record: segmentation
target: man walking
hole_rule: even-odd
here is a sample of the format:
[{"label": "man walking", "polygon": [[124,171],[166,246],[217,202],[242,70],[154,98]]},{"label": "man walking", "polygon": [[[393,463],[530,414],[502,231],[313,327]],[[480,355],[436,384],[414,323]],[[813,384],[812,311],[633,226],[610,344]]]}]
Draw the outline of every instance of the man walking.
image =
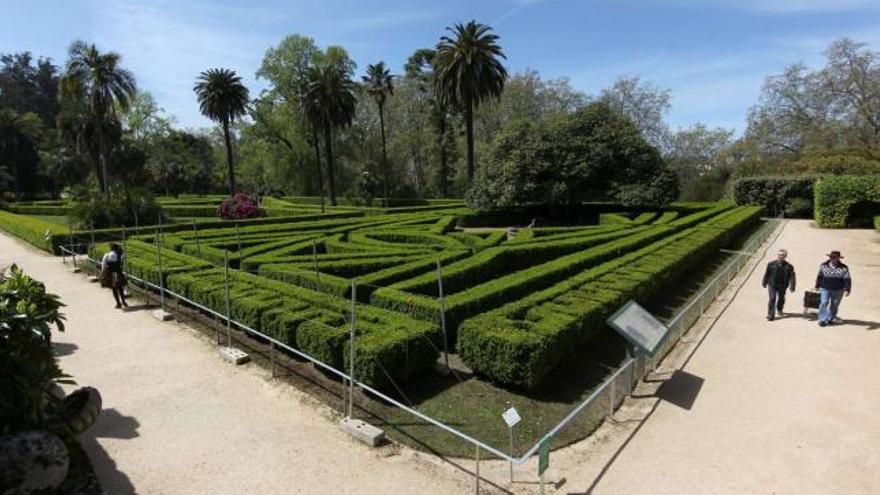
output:
[{"label": "man walking", "polygon": [[785,301],[785,291],[788,287],[793,293],[795,291],[796,281],[794,267],[786,261],[788,252],[784,249],[779,249],[776,260],[768,263],[763,279],[762,286],[768,289],[769,298],[767,320],[773,322],[778,312],[778,316],[783,316],[783,312]]},{"label": "man walking", "polygon": [[819,326],[824,326],[835,323],[837,319],[837,313],[841,300],[844,295],[848,297],[851,292],[851,276],[848,266],[841,261],[843,257],[840,252],[835,250],[826,255],[830,258],[820,265],[815,288],[820,291],[821,300],[819,308]]}]

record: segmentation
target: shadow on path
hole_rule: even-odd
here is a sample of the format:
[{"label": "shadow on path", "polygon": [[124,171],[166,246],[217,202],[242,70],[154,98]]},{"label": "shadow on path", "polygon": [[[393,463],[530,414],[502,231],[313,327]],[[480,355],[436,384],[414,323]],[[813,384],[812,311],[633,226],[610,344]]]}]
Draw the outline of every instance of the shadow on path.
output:
[{"label": "shadow on path", "polygon": [[103,410],[96,423],[79,437],[80,442],[90,459],[96,474],[105,492],[115,494],[133,494],[137,491],[126,474],[118,470],[116,463],[98,441],[98,438],[132,439],[139,436],[137,430],[140,424],[134,417],[122,415],[113,408]]},{"label": "shadow on path", "polygon": [[73,343],[59,342],[52,343],[52,348],[56,357],[60,357],[67,356],[72,354],[80,347]]}]

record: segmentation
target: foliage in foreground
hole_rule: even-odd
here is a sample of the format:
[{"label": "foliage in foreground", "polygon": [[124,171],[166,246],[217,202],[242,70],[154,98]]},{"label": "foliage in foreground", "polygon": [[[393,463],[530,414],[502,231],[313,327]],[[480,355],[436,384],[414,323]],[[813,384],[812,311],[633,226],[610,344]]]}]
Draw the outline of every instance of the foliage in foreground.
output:
[{"label": "foliage in foreground", "polygon": [[0,436],[15,432],[45,427],[46,417],[45,403],[47,394],[56,383],[69,383],[59,367],[51,347],[51,328],[54,324],[59,331],[64,331],[64,317],[59,310],[63,305],[56,295],[46,293],[43,284],[29,277],[15,265],[0,275],[0,398]]}]

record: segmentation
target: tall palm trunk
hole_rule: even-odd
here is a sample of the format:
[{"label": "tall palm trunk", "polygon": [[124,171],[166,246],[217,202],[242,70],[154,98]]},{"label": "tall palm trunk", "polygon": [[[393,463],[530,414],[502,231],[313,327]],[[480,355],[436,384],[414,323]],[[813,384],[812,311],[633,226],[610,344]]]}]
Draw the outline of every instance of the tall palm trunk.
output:
[{"label": "tall palm trunk", "polygon": [[326,156],[328,180],[330,202],[332,206],[337,206],[335,183],[335,175],[332,150],[332,131],[331,124],[325,122],[324,129],[325,151]]},{"label": "tall palm trunk", "polygon": [[325,209],[324,188],[321,162],[320,157],[318,132],[316,127],[312,125],[313,137],[313,141],[315,154],[318,188],[320,198],[321,212],[324,213]]},{"label": "tall palm trunk", "polygon": [[473,113],[473,105],[469,102],[467,105],[465,112],[466,127],[467,147],[467,174],[469,181],[473,181],[475,169],[474,146],[474,136]]},{"label": "tall palm trunk", "polygon": [[227,154],[227,168],[229,192],[230,197],[234,196],[235,192],[235,183],[233,163],[233,155],[229,127],[229,121],[226,119],[223,120],[223,126],[224,136]]},{"label": "tall palm trunk", "polygon": [[97,126],[98,150],[98,156],[100,172],[98,180],[99,182],[99,192],[109,199],[108,179],[105,146],[103,132],[103,123],[99,122]]},{"label": "tall palm trunk", "polygon": [[388,191],[389,183],[388,166],[386,146],[386,141],[384,121],[384,104],[380,103],[379,108],[380,123],[382,143],[384,178],[384,195],[385,207],[388,208]]}]

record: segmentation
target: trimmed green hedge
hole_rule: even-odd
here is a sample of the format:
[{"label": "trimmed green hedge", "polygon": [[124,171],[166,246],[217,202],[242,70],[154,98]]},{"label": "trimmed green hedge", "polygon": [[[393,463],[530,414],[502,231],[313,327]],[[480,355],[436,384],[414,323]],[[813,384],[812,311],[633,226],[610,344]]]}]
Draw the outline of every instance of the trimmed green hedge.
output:
[{"label": "trimmed green hedge", "polygon": [[850,226],[870,226],[870,219],[880,211],[880,175],[867,176],[823,176],[817,182],[815,188],[815,218],[818,225],[824,228],[842,228]]},{"label": "trimmed green hedge", "polygon": [[[332,366],[342,369],[348,368],[348,317],[350,313],[350,301],[263,277],[233,270],[230,274],[230,301],[232,318],[254,329],[266,331],[284,342],[295,343],[295,347]],[[355,373],[356,378],[372,386],[385,387],[390,385],[389,376],[398,383],[433,366],[438,356],[438,330],[436,325],[406,317],[401,314],[360,304],[357,307],[357,331]],[[211,269],[170,275],[168,279],[168,288],[220,313],[225,313],[225,290],[223,270]]]},{"label": "trimmed green hedge", "polygon": [[728,226],[739,232],[758,222],[761,208],[750,207],[739,209],[715,226],[694,227],[656,241],[649,245],[590,268],[547,289],[531,293],[522,299],[464,321],[459,328],[458,353],[471,368],[497,382],[520,387],[533,388],[539,385],[562,360],[573,353],[605,327],[604,319],[628,299],[646,300],[670,285],[693,263],[716,252],[717,248],[732,240]]},{"label": "trimmed green hedge", "polygon": [[56,247],[67,242],[68,234],[68,229],[35,217],[24,216],[9,212],[0,210],[0,229],[9,233],[41,249],[59,254]]},{"label": "trimmed green hedge", "polygon": [[817,178],[816,176],[796,176],[792,177],[778,176],[763,176],[761,177],[748,177],[736,179],[731,186],[731,195],[737,205],[757,205],[762,206],[772,215],[783,213],[790,218],[812,218],[814,188]]},{"label": "trimmed green hedge", "polygon": [[880,216],[876,216],[875,218],[874,216],[874,228],[879,231],[880,231]]}]

